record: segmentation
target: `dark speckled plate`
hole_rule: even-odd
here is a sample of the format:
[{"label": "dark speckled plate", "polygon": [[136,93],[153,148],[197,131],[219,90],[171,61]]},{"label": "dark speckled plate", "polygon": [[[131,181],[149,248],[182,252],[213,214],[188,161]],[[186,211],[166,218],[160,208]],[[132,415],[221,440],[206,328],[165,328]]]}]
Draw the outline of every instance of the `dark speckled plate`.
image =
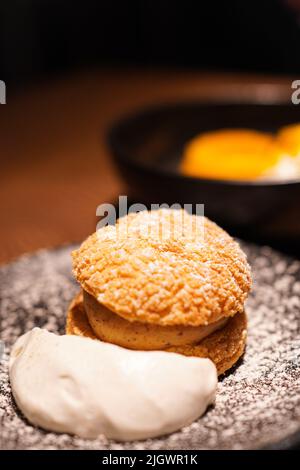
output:
[{"label": "dark speckled plate", "polygon": [[137,442],[120,443],[109,441],[103,436],[93,441],[63,434],[49,433],[32,426],[21,416],[12,399],[7,372],[7,362],[10,349],[17,337],[37,325],[60,334],[64,333],[65,314],[68,303],[78,289],[72,278],[70,270],[70,247],[42,251],[23,257],[11,264],[0,268],[1,319],[1,338],[5,343],[6,347],[0,370],[0,447],[5,449],[215,449],[284,448],[295,447],[300,444],[300,262],[273,251],[269,248],[243,244],[253,269],[255,281],[254,288],[247,305],[249,320],[249,332],[247,349],[243,359],[239,361],[238,365],[220,381],[216,402],[202,418],[180,431],[166,437]]}]

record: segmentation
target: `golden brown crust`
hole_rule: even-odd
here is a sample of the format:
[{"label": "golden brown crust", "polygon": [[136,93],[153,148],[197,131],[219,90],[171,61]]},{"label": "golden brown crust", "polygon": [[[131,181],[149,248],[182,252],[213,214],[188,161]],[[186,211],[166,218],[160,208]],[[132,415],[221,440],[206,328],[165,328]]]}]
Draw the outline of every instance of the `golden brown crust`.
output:
[{"label": "golden brown crust", "polygon": [[94,333],[88,321],[83,304],[83,299],[82,292],[79,292],[75,297],[69,306],[67,313],[66,330],[66,335],[74,335],[88,337],[92,339],[98,339]]},{"label": "golden brown crust", "polygon": [[[217,367],[218,375],[222,374],[233,366],[242,355],[245,349],[246,339],[247,321],[245,312],[240,312],[228,321],[224,327],[209,336],[196,345],[189,345],[166,348],[165,350],[189,356],[193,356],[207,358],[211,359]],[[94,339],[98,339],[91,328],[82,303],[82,297],[79,293],[70,306],[67,316],[67,322],[66,333],[70,335],[76,335],[88,337]]]},{"label": "golden brown crust", "polygon": [[225,327],[213,333],[196,345],[189,345],[176,347],[166,348],[166,351],[174,352],[188,356],[193,356],[207,358],[211,359],[215,364],[219,375],[230,369],[238,360],[244,352],[247,335],[247,318],[245,312],[240,312],[228,321]]},{"label": "golden brown crust", "polygon": [[[132,214],[119,220],[116,226],[104,227],[84,241],[80,248],[73,252],[73,273],[83,288],[105,306],[129,321],[136,321],[161,325],[185,325],[198,326],[207,324],[243,311],[244,303],[251,286],[251,278],[250,269],[245,256],[237,243],[224,231],[208,219],[189,215],[184,211],[160,209],[156,211]],[[153,230],[153,226],[169,230],[168,236],[157,236],[158,230]],[[191,230],[191,223],[199,227],[203,221],[204,227],[203,238],[200,231]]]}]

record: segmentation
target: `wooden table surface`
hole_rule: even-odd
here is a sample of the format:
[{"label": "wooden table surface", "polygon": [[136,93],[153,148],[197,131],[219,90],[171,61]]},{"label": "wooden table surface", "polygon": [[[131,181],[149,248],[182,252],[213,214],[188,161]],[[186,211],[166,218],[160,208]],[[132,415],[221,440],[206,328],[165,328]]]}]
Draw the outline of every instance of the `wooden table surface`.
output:
[{"label": "wooden table surface", "polygon": [[257,100],[272,101],[291,97],[291,79],[285,78],[206,74],[191,71],[99,69],[46,82],[19,92],[11,97],[7,86],[7,105],[0,105],[0,152],[1,160],[0,205],[1,222],[0,237],[0,263],[7,262],[23,253],[72,241],[79,241],[96,229],[96,208],[100,203],[114,201],[120,193],[126,191],[111,162],[105,139],[106,130],[116,118],[140,107],[157,103],[182,99],[202,98],[216,100],[229,98],[246,100],[252,97]]}]

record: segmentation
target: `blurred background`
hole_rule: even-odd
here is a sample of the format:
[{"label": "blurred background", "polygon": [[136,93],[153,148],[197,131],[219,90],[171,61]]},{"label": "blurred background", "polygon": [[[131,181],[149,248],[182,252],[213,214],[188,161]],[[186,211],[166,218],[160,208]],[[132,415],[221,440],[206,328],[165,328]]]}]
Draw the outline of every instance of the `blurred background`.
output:
[{"label": "blurred background", "polygon": [[[80,240],[95,229],[97,204],[115,201],[119,194],[128,193],[121,173],[115,169],[106,141],[107,130],[120,117],[149,105],[180,100],[256,100],[266,102],[279,102],[290,99],[292,81],[300,78],[300,0],[203,1],[177,0],[86,1],[82,2],[63,0],[1,0],[0,5],[0,79],[6,82],[7,105],[0,105],[0,156],[1,160],[0,189],[1,228],[0,233],[0,262],[5,262],[27,251]],[[299,229],[292,226],[294,251]]]},{"label": "blurred background", "polygon": [[117,0],[104,1],[90,0],[83,1],[59,0],[2,0],[0,5],[1,31],[0,61],[2,77],[12,86],[17,87],[36,79],[45,78],[80,68],[100,65],[179,66],[206,69],[274,73],[298,73],[300,68],[299,40],[300,36],[300,2],[296,0],[255,0],[247,1],[229,0],[225,2],[181,0],[132,0],[128,2]]}]

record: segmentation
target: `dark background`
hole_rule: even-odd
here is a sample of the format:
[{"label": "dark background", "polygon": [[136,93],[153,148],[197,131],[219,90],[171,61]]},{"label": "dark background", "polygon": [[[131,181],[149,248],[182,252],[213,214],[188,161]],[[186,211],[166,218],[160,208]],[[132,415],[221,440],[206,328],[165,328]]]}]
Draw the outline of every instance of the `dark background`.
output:
[{"label": "dark background", "polygon": [[[116,171],[107,142],[107,131],[121,117],[140,109],[170,101],[191,100],[248,100],[274,102],[291,99],[291,82],[300,77],[300,0],[159,0],[88,0],[84,1],[56,0],[0,0],[0,79],[6,82],[7,103],[0,106],[0,262],[6,262],[23,253],[74,241],[80,241],[96,229],[96,207],[103,202],[115,202],[119,194],[130,194],[121,172]],[[300,217],[292,223],[288,238],[299,240]],[[291,241],[282,247],[291,248]]]},{"label": "dark background", "polygon": [[151,67],[157,65],[228,71],[251,71],[267,73],[296,74],[300,71],[300,0],[229,0],[225,1],[157,0],[89,0],[85,1],[55,0],[2,0],[0,4],[0,78],[10,85],[11,89],[37,79],[92,65],[130,65]]}]

